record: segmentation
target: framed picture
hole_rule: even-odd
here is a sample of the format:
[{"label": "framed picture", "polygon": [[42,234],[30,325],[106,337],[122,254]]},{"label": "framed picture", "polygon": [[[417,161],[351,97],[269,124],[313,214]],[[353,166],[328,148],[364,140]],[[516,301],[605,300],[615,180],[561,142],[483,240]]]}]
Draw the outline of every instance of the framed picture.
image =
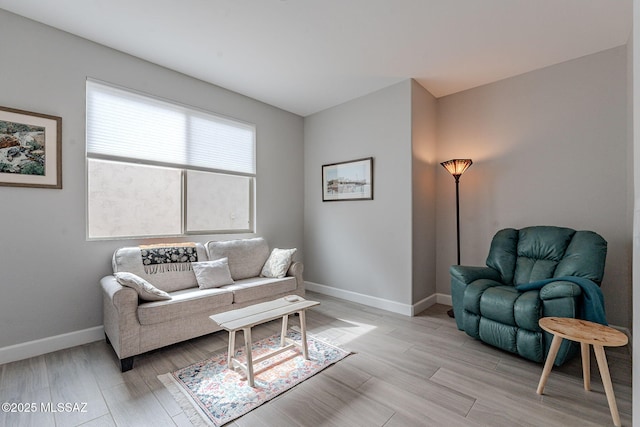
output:
[{"label": "framed picture", "polygon": [[4,107],[0,107],[0,185],[5,186],[34,187],[62,189],[61,137],[61,117],[53,116]]},{"label": "framed picture", "polygon": [[343,162],[323,165],[322,168],[323,201],[368,200],[373,200],[373,157]]}]

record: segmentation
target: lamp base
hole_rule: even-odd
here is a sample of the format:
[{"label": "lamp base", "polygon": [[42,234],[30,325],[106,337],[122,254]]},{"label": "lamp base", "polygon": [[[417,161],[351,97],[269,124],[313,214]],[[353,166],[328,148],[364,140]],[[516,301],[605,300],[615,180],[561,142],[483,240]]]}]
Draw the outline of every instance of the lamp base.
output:
[{"label": "lamp base", "polygon": [[454,312],[452,307],[452,309],[447,310],[447,315],[452,318],[455,318]]}]

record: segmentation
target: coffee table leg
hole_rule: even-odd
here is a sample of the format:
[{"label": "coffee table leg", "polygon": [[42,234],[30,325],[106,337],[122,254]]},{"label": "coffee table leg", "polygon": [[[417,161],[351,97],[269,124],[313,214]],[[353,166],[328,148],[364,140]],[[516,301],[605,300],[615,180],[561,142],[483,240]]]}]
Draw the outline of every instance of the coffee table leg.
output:
[{"label": "coffee table leg", "polygon": [[246,362],[247,370],[247,377],[248,383],[250,387],[254,387],[253,361],[252,360],[252,345],[251,332],[251,328],[243,328],[245,343]]},{"label": "coffee table leg", "polygon": [[610,410],[615,426],[621,426],[620,416],[619,415],[616,402],[605,352],[603,346],[593,344],[593,346],[601,377],[604,387]]},{"label": "coffee table leg", "polygon": [[581,352],[583,373],[583,377],[584,389],[588,391],[590,390],[590,353],[589,344],[581,342]]},{"label": "coffee table leg", "polygon": [[556,357],[561,343],[562,341],[562,337],[554,335],[546,361],[543,370],[539,383],[537,390],[537,394],[542,394]]},{"label": "coffee table leg", "polygon": [[309,359],[308,354],[308,348],[306,334],[306,325],[305,310],[303,310],[299,312],[300,325],[301,335],[301,342],[303,353],[304,359],[307,360]]},{"label": "coffee table leg", "polygon": [[235,354],[235,339],[236,331],[234,330],[229,332],[228,354],[228,369],[234,369],[232,362],[232,360]]},{"label": "coffee table leg", "polygon": [[282,317],[281,339],[281,347],[284,347],[286,343],[286,335],[288,324],[288,315],[286,315]]}]

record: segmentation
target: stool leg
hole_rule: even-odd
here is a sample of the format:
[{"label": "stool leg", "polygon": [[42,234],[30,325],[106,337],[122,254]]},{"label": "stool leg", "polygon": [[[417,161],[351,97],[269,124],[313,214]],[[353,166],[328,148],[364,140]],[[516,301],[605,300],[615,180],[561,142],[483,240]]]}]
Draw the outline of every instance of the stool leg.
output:
[{"label": "stool leg", "polygon": [[562,341],[562,337],[554,335],[550,348],[537,389],[537,394],[541,395],[542,394],[556,357],[561,343]]},{"label": "stool leg", "polygon": [[248,383],[250,387],[254,387],[254,376],[253,367],[252,352],[252,348],[251,327],[243,329],[245,341],[246,362],[247,368],[247,375]]},{"label": "stool leg", "polygon": [[590,351],[589,344],[581,342],[580,344],[581,346],[582,366],[583,370],[583,377],[584,389],[588,391],[590,390]]},{"label": "stool leg", "polygon": [[288,324],[288,315],[286,315],[282,317],[281,339],[281,347],[284,347],[286,343],[286,335]]},{"label": "stool leg", "polygon": [[603,346],[594,344],[593,346],[601,376],[613,420],[615,426],[621,426],[620,416],[619,415],[616,402],[605,352]]},{"label": "stool leg", "polygon": [[309,360],[308,351],[308,347],[306,333],[306,323],[305,310],[303,310],[299,312],[300,327],[301,333],[301,343],[303,352],[303,356],[305,360]]},{"label": "stool leg", "polygon": [[236,332],[235,330],[233,331],[229,331],[228,355],[228,369],[234,369],[232,362],[235,352],[235,340]]}]

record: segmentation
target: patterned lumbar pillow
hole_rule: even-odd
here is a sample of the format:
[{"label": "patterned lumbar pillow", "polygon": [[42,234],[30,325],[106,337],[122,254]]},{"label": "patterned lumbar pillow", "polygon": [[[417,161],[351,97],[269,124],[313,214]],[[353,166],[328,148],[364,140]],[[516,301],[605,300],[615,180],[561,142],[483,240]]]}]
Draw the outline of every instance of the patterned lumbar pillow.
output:
[{"label": "patterned lumbar pillow", "polygon": [[218,260],[191,263],[198,284],[200,289],[214,288],[235,283],[233,281],[228,264],[228,257],[217,259]]},{"label": "patterned lumbar pillow", "polygon": [[140,298],[147,301],[153,301],[170,300],[171,296],[167,293],[157,288],[142,278],[134,274],[127,272],[117,272],[113,274],[120,285],[132,288],[137,291]]},{"label": "patterned lumbar pillow", "polygon": [[292,262],[292,257],[297,250],[296,248],[290,249],[282,249],[274,248],[262,269],[261,276],[263,277],[280,278],[284,278]]}]

